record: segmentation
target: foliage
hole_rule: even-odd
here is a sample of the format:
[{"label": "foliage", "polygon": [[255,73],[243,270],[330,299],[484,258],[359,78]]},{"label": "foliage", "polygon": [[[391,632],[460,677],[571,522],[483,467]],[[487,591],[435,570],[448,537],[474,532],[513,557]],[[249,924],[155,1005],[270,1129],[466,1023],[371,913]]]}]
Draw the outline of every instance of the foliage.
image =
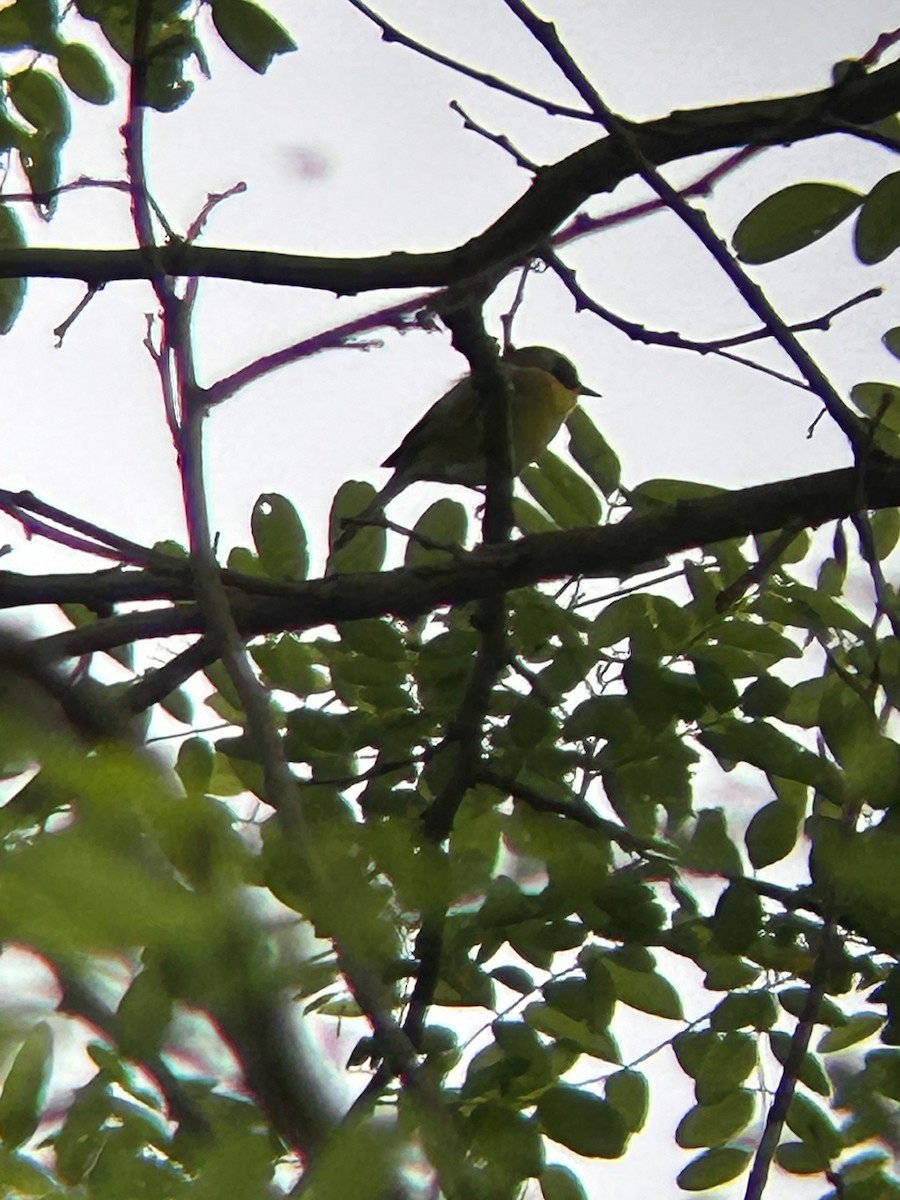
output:
[{"label": "foliage", "polygon": [[[507,507],[502,479],[489,485],[485,526],[503,533],[475,552],[468,508],[442,497],[404,539],[404,567],[385,571],[390,542],[383,527],[361,529],[314,578],[316,537],[288,497],[267,491],[250,514],[252,545],[234,547],[220,572],[204,517],[201,427],[228,387],[202,390],[190,370],[192,285],[142,259],[163,315],[157,361],[170,398],[192,545],[142,548],[21,494],[3,493],[4,510],[129,568],[50,584],[72,627],[57,639],[0,640],[3,806],[0,902],[3,942],[39,965],[51,990],[4,1013],[0,1169],[3,1194],[65,1197],[254,1198],[301,1183],[311,1197],[417,1195],[417,1174],[453,1198],[512,1198],[539,1186],[546,1200],[577,1200],[606,1161],[645,1151],[650,1110],[671,1092],[686,1099],[673,1126],[682,1190],[718,1189],[750,1171],[749,1195],[761,1196],[771,1158],[789,1176],[819,1176],[822,1193],[871,1200],[900,1192],[891,1164],[900,1100],[900,897],[896,875],[900,606],[888,576],[900,532],[897,385],[859,381],[846,404],[742,271],[812,245],[857,212],[853,246],[863,264],[881,264],[899,247],[895,172],[864,193],[843,184],[798,182],[763,201],[738,225],[729,276],[849,440],[853,469],[730,495],[704,481],[648,479],[627,487],[616,449],[583,410],[573,413],[563,443],[526,468]],[[170,114],[189,99],[211,35],[259,74],[295,45],[278,21],[249,0],[213,0],[208,14],[179,0],[17,0],[0,12],[4,77],[0,145],[49,219],[77,103],[111,103],[118,60],[131,69],[127,137],[133,194],[146,196],[138,137],[144,107]],[[584,83],[603,152],[644,179],[716,255],[722,245],[657,173],[648,127],[623,124]],[[483,333],[481,286],[430,300],[479,379],[497,351]],[[843,75],[829,102],[871,105],[852,127],[888,139],[900,89],[893,76],[866,92],[870,61]],[[684,141],[682,155],[754,139],[717,128],[709,110],[655,134]],[[164,665],[136,676],[128,652],[145,636],[201,635]],[[320,1044],[352,1029],[346,1060],[361,1093],[350,1110]],[[76,1083],[55,1073],[53,1056],[65,1031],[86,1045],[86,1063]],[[788,98],[781,133],[809,119],[811,138],[835,127],[824,99],[807,111]],[[334,498],[330,544],[372,491],[352,481]],[[0,254],[27,255],[25,228],[9,204],[0,209]],[[539,254],[552,266],[550,217],[520,253],[495,260],[503,273]],[[150,753],[146,710],[179,741],[172,760]],[[25,296],[22,278],[0,288],[0,321],[12,329]],[[38,602],[27,578],[7,574],[8,603]],[[103,685],[103,651],[123,657],[128,681]],[[599,184],[590,171],[582,193],[553,192],[568,217]],[[159,246],[201,271],[192,236]],[[554,36],[521,4],[508,0],[538,44]],[[780,130],[749,113],[747,128],[776,144]],[[155,219],[150,204],[135,226],[144,250]],[[313,350],[350,336],[332,329]],[[153,613],[120,606],[154,600]]]}]

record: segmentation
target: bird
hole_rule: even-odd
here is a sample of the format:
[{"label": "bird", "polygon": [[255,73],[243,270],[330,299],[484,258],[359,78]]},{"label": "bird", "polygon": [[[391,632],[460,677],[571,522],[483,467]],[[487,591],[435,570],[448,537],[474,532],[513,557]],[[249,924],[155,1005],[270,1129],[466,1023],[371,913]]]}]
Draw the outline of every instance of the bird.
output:
[{"label": "bird", "polygon": [[[332,545],[333,553],[349,542],[361,526],[379,518],[388,503],[413,482],[427,481],[479,488],[487,482],[484,452],[484,399],[473,386],[471,375],[465,376],[434,403],[381,465],[394,471],[389,480],[362,511],[349,520]],[[500,361],[512,385],[510,397],[510,451],[514,477],[542,453],[572,411],[581,395],[597,396],[601,394],[582,383],[572,362],[559,352],[541,345],[507,349]]]}]

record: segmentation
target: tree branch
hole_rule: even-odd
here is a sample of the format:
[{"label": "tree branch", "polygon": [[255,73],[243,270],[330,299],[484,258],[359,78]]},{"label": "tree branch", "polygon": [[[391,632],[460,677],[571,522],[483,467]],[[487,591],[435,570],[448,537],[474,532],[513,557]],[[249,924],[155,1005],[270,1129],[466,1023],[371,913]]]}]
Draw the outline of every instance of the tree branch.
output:
[{"label": "tree branch", "polygon": [[[284,595],[252,595],[250,581],[244,594],[234,597],[232,611],[244,638],[285,630],[302,631],[323,624],[391,614],[414,618],[442,605],[463,603],[508,590],[576,575],[600,577],[625,576],[670,555],[728,539],[754,536],[792,525],[811,528],[863,509],[900,507],[900,461],[872,460],[862,481],[852,467],[661,506],[659,511],[632,516],[615,525],[537,534],[503,545],[485,546],[433,567],[333,576],[284,586]],[[89,605],[153,598],[190,599],[190,581],[152,572],[103,572],[90,575],[28,577],[0,571],[0,608],[43,603],[81,603]],[[108,649],[131,641],[206,632],[205,621],[195,608],[182,607],[123,614],[45,638],[40,645],[50,657],[65,658]],[[261,591],[272,590],[261,580]]]},{"label": "tree branch", "polygon": [[[77,278],[88,283],[149,278],[160,270],[171,276],[201,276],[324,290],[343,295],[390,287],[442,287],[471,278],[488,268],[523,261],[590,196],[611,191],[637,170],[631,152],[615,138],[604,137],[540,172],[526,193],[486,231],[456,249],[424,254],[393,253],[365,258],[324,257],[194,246],[180,240],[155,249],[153,264],[140,249],[100,250],[37,248],[6,250],[0,253],[0,278],[23,277]],[[869,125],[900,110],[900,61],[866,76],[850,79],[836,87],[799,95],[702,108],[642,123],[626,123],[631,142],[654,167],[727,148],[787,144],[847,130],[847,125]]]}]

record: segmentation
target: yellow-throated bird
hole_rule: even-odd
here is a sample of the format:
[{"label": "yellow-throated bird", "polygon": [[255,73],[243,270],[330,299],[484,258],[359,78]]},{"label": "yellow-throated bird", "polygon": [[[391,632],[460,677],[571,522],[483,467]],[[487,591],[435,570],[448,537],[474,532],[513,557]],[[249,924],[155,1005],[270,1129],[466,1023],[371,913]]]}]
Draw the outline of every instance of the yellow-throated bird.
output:
[{"label": "yellow-throated bird", "polygon": [[[372,522],[392,499],[413,482],[428,481],[478,487],[486,483],[484,448],[484,401],[473,386],[471,376],[466,376],[435,402],[382,465],[393,470],[391,478],[366,507],[349,522],[332,545],[335,552],[354,536],[361,524]],[[510,449],[514,476],[536,459],[549,444],[574,407],[580,395],[601,395],[580,382],[575,366],[561,353],[541,345],[508,350],[502,357],[503,369],[507,371],[512,385],[510,400]]]}]

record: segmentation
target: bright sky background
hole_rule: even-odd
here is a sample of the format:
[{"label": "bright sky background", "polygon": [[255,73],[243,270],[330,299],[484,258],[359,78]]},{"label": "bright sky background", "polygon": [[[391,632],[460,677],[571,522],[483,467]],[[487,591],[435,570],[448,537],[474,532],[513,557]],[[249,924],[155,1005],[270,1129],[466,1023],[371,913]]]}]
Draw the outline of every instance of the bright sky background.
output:
[{"label": "bright sky background", "polygon": [[[206,43],[213,75],[178,114],[149,118],[149,184],[173,226],[183,230],[212,193],[246,180],[248,192],[218,208],[207,228],[206,244],[329,255],[448,249],[480,232],[524,192],[530,178],[499,150],[465,129],[447,104],[454,98],[481,124],[505,134],[531,158],[552,163],[595,137],[591,126],[545,115],[381,40],[378,30],[342,0],[280,0],[272,3],[300,46],[259,79],[229,54],[211,31]],[[47,280],[32,282],[22,318],[3,346],[1,481],[142,542],[184,537],[178,477],[152,364],[141,344],[154,301],[147,285],[113,283],[97,296],[55,350],[53,331],[82,297],[81,284]],[[551,276],[532,281],[515,340],[555,345],[576,360],[583,378],[604,395],[586,405],[623,459],[626,484],[669,475],[740,486],[846,464],[847,447],[825,419],[806,437],[819,406],[797,390],[722,360],[636,345],[575,308]],[[383,332],[383,349],[332,351],[269,376],[213,413],[209,432],[212,515],[225,547],[249,540],[249,510],[260,492],[283,492],[296,503],[321,553],[330,498],[344,478],[385,479],[378,464],[464,366],[443,334]],[[898,20],[894,0],[760,0],[756,3],[550,0],[541,5],[608,103],[629,118],[825,87],[835,60],[861,54]],[[755,327],[740,299],[689,233],[666,213],[575,244],[564,253],[583,286],[605,305],[631,320],[705,340]],[[882,280],[890,286],[882,298],[839,318],[833,331],[804,339],[840,389],[871,378],[897,379],[896,362],[880,347],[880,334],[897,321],[895,260],[869,271],[857,266],[846,225],[816,246],[757,272],[776,306],[790,322],[812,319]],[[204,383],[292,342],[399,298],[379,293],[353,298],[212,281],[202,284],[196,354]],[[386,0],[380,10],[403,30],[450,55],[565,103],[576,98],[499,0]],[[886,170],[886,152],[844,136],[768,151],[723,183],[706,206],[724,238],[759,199],[792,180],[836,180],[865,190]],[[57,217],[46,227],[21,210],[37,243],[105,247],[133,244],[126,199],[89,190],[61,198]],[[64,177],[122,178],[121,106],[97,110],[78,103]],[[625,1182],[637,1200],[671,1184],[672,1162],[658,1152],[667,1116],[656,1111],[639,1161],[646,1176],[636,1188],[630,1167],[603,1166],[605,1187]],[[85,560],[46,543],[26,542],[17,526],[5,520],[0,539],[15,547],[2,566],[28,572],[86,567]],[[643,188],[629,184],[587,206],[595,216],[645,198]],[[423,485],[408,492],[392,512],[400,520],[422,510],[437,491]],[[668,167],[667,178],[686,184],[719,157]],[[511,293],[504,287],[491,311],[503,312]]]}]

